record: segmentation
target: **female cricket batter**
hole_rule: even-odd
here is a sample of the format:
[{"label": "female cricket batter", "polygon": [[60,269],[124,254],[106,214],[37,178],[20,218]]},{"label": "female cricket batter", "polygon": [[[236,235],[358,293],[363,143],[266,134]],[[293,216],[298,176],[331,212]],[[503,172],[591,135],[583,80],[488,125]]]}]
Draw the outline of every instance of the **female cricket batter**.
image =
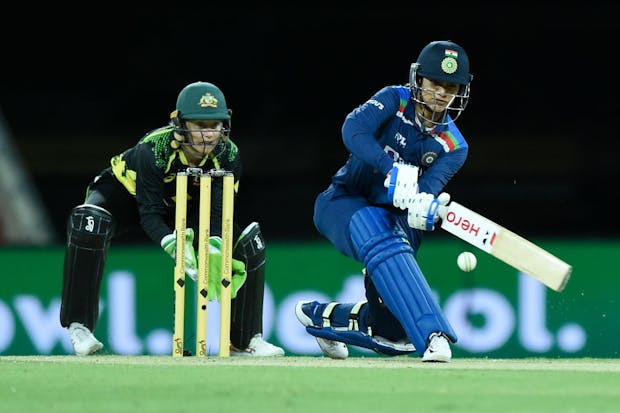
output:
[{"label": "female cricket batter", "polygon": [[449,361],[452,355],[449,343],[458,339],[437,303],[416,259],[424,231],[433,230],[438,218],[439,206],[449,203],[449,195],[440,191],[463,165],[468,153],[468,144],[454,123],[468,102],[471,79],[468,56],[462,47],[450,41],[433,41],[422,49],[417,60],[411,67],[409,83],[403,86],[386,86],[347,116],[342,129],[343,141],[350,153],[348,161],[333,177],[328,188],[318,195],[315,203],[314,222],[317,228],[341,253],[362,263],[364,267],[366,301],[358,303],[319,303],[315,301],[300,301],[296,307],[296,315],[309,333],[317,338],[320,347],[329,357],[342,359],[348,356],[347,344],[368,348],[387,355],[407,354],[417,351],[423,361]]}]

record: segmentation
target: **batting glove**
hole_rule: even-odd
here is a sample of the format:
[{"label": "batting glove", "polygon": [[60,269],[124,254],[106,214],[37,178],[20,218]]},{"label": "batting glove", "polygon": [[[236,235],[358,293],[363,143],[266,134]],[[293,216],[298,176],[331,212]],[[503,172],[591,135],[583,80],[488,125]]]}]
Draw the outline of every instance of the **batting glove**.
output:
[{"label": "batting glove", "polygon": [[447,193],[441,193],[436,199],[433,194],[425,193],[419,193],[414,196],[411,201],[408,208],[408,222],[409,226],[415,229],[427,231],[431,231],[434,230],[434,225],[439,219],[439,207],[447,205],[450,200],[450,195]]},{"label": "batting glove", "polygon": [[411,165],[396,163],[394,163],[384,182],[384,186],[388,189],[388,199],[391,200],[394,206],[404,210],[408,208],[408,205],[412,202],[413,198],[418,192],[418,179],[419,171],[417,167]]}]

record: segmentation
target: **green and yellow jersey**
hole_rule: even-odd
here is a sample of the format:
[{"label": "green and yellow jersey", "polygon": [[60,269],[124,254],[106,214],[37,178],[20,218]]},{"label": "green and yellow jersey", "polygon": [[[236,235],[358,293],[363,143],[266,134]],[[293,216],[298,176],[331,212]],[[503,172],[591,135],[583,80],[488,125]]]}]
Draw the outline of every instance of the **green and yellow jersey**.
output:
[{"label": "green and yellow jersey", "polygon": [[[169,219],[174,213],[177,172],[186,170],[190,166],[182,150],[172,148],[170,143],[173,139],[173,129],[171,125],[150,131],[134,146],[111,158],[110,167],[105,171],[112,174],[136,200],[142,228],[150,238],[157,242],[172,231]],[[223,150],[218,150],[219,146],[197,166],[205,171],[220,169],[232,172],[235,177],[235,195],[238,191],[242,165],[238,148],[233,141],[228,140]],[[221,221],[222,179],[214,179],[212,185],[211,211],[212,219],[212,227]],[[198,208],[199,186],[198,177],[190,177],[188,188],[188,217]]]}]

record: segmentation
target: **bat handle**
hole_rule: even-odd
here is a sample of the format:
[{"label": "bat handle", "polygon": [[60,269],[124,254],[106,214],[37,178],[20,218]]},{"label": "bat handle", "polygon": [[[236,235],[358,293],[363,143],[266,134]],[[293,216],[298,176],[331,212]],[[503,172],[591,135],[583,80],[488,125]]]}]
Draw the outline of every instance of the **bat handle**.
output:
[{"label": "bat handle", "polygon": [[442,220],[445,219],[446,216],[448,212],[448,206],[446,205],[440,205],[438,208],[437,212],[439,216]]}]

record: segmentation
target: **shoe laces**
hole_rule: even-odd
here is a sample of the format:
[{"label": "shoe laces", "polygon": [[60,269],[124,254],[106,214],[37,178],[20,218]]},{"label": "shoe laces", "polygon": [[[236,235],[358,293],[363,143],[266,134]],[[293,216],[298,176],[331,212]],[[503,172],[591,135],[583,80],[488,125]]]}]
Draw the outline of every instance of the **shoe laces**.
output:
[{"label": "shoe laces", "polygon": [[262,342],[267,343],[263,340],[262,336],[263,335],[259,333],[255,335],[254,335],[250,341],[249,346],[249,347],[253,347],[257,345],[260,345],[261,343]]},{"label": "shoe laces", "polygon": [[87,330],[87,328],[81,325],[74,325],[76,326],[72,326],[71,333],[71,337],[72,339],[77,338],[81,340],[83,340],[89,337],[91,333]]},{"label": "shoe laces", "polygon": [[444,334],[440,332],[435,332],[437,333],[432,333],[429,337],[429,347],[434,347],[438,345],[440,345],[442,337],[447,343],[447,338]]}]

